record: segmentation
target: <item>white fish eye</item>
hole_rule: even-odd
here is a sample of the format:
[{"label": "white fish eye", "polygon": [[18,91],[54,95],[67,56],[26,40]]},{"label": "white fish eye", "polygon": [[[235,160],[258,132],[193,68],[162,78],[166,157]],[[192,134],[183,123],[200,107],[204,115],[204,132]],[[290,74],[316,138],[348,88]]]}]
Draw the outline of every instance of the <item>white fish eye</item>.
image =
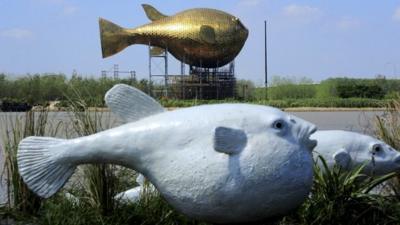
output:
[{"label": "white fish eye", "polygon": [[375,144],[374,146],[373,144],[372,150],[373,154],[381,152],[383,150],[381,145],[379,144]]},{"label": "white fish eye", "polygon": [[273,123],[273,128],[276,129],[281,130],[285,128],[285,122],[282,120],[278,120]]}]

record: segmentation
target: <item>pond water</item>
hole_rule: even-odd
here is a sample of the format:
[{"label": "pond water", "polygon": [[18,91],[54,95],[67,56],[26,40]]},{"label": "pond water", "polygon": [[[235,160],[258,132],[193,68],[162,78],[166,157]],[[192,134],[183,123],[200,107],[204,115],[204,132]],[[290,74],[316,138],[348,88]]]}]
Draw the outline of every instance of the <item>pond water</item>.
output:
[{"label": "pond water", "polygon": [[[382,115],[383,111],[346,111],[342,112],[289,112],[289,113],[309,121],[318,126],[319,130],[329,130],[336,129],[354,131],[362,133],[373,134],[373,128],[374,118],[378,115]],[[61,129],[57,136],[62,137],[68,136],[72,137],[75,135],[72,130],[69,114],[66,112],[51,112],[48,117],[52,124],[55,126],[61,121],[63,124],[63,129]],[[5,128],[10,122],[23,117],[24,113],[0,113],[0,170],[2,173],[3,167],[3,145],[2,141],[5,134]],[[103,124],[108,124],[112,126],[117,126],[122,123],[118,119],[109,114],[111,113],[105,112],[102,117]],[[5,202],[5,192],[4,179],[0,184],[0,203]]]}]

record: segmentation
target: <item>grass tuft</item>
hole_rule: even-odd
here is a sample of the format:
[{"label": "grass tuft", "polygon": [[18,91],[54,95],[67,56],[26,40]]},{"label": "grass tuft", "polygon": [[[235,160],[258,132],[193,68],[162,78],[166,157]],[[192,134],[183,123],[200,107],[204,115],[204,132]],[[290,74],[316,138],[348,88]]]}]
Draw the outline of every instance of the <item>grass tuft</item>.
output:
[{"label": "grass tuft", "polygon": [[[399,151],[400,149],[400,95],[397,93],[396,97],[387,104],[385,112],[382,116],[376,116],[375,121],[375,132],[376,136],[394,148]],[[400,173],[395,178],[385,184],[391,191],[395,193],[400,200]]]},{"label": "grass tuft", "polygon": [[373,188],[394,177],[397,174],[393,173],[384,176],[376,177],[369,177],[361,173],[364,164],[350,171],[344,171],[338,166],[334,166],[331,170],[327,165],[325,160],[321,156],[317,159],[322,162],[323,168],[319,168],[317,164],[314,167],[314,182],[311,195],[303,205],[291,216],[285,218],[286,223],[281,224],[325,224],[329,225],[352,224],[395,224],[400,217],[400,203],[392,196],[385,196],[369,193]]}]

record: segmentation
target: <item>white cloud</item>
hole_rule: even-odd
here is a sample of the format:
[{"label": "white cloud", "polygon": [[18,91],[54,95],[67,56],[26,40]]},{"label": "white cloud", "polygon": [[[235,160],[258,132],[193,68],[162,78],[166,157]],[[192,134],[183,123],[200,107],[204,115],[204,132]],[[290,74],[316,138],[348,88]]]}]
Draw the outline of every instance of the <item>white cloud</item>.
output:
[{"label": "white cloud", "polygon": [[239,1],[238,5],[243,6],[249,6],[253,7],[254,6],[258,6],[261,2],[261,0],[243,0]]},{"label": "white cloud", "polygon": [[339,29],[346,30],[352,29],[360,27],[361,23],[359,20],[352,18],[345,17],[341,19],[336,24]]},{"label": "white cloud", "polygon": [[301,5],[291,4],[292,5],[285,6],[283,9],[283,15],[289,17],[297,18],[306,20],[315,19],[321,16],[322,15],[322,11],[318,8],[305,5]]},{"label": "white cloud", "polygon": [[18,28],[14,28],[12,29],[4,30],[0,31],[0,36],[3,37],[17,39],[25,39],[33,37],[33,32],[30,31],[30,30]]},{"label": "white cloud", "polygon": [[74,6],[65,6],[63,10],[63,14],[66,15],[70,15],[75,14],[78,10],[78,8]]},{"label": "white cloud", "polygon": [[393,19],[396,21],[400,22],[400,5],[395,11],[395,13],[393,15]]}]

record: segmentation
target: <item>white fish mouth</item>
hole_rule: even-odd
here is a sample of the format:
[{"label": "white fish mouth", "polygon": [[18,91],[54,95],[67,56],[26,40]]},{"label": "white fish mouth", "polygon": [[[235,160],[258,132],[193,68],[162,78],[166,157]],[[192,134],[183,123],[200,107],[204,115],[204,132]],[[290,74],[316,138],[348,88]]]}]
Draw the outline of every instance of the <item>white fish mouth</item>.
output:
[{"label": "white fish mouth", "polygon": [[307,144],[307,147],[311,149],[312,151],[317,145],[317,140],[310,139]]},{"label": "white fish mouth", "polygon": [[312,151],[317,145],[317,140],[313,139],[310,139],[311,135],[317,131],[317,127],[316,126],[312,126],[308,133],[308,136],[306,138],[306,144],[308,148]]}]

